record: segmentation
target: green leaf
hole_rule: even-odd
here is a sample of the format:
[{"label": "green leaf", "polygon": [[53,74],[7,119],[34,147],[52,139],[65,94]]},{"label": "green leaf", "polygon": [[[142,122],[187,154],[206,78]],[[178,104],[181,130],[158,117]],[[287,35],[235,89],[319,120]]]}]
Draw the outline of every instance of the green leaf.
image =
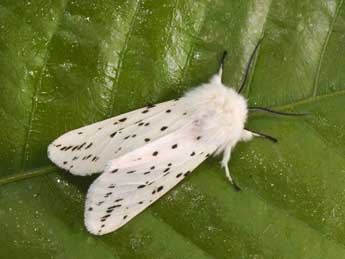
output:
[{"label": "green leaf", "polygon": [[[0,4],[0,145],[0,258],[271,258],[345,258],[345,118],[343,114],[345,98],[345,54],[344,43],[345,9],[344,0],[319,1],[315,0],[287,1],[255,0],[237,1],[218,0],[214,1],[110,0],[38,1],[2,0]],[[224,80],[228,86],[239,87],[246,64],[255,45],[263,34],[265,37],[252,68],[245,92],[250,104],[274,108],[278,110],[311,113],[303,118],[280,117],[268,114],[251,115],[247,127],[279,138],[277,145],[261,139],[237,145],[230,163],[232,174],[243,190],[237,193],[231,187],[219,165],[219,158],[210,158],[180,185],[121,229],[108,235],[98,237],[88,234],[83,225],[83,208],[86,190],[95,177],[80,177],[72,176],[52,165],[47,158],[47,144],[66,131],[152,103],[178,97],[185,91],[209,79],[216,70],[221,53],[226,48],[230,54],[225,66]]]}]

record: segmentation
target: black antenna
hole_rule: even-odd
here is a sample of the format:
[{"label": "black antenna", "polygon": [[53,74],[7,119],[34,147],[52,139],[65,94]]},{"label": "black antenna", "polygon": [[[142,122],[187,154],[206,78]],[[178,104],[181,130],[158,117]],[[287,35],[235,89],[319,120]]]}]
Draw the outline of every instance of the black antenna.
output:
[{"label": "black antenna", "polygon": [[262,107],[248,107],[248,110],[253,111],[259,111],[271,113],[279,115],[290,116],[305,116],[309,114],[307,113],[289,113],[285,112],[277,111]]},{"label": "black antenna", "polygon": [[242,91],[243,90],[248,78],[250,69],[256,53],[260,45],[264,38],[264,35],[258,42],[255,47],[253,51],[247,64],[244,77],[241,85],[238,91],[238,93],[241,93]]},{"label": "black antenna", "polygon": [[222,77],[222,75],[224,68],[225,59],[227,55],[228,54],[226,50],[225,50],[222,55],[220,62],[220,66],[218,74],[221,79]]}]

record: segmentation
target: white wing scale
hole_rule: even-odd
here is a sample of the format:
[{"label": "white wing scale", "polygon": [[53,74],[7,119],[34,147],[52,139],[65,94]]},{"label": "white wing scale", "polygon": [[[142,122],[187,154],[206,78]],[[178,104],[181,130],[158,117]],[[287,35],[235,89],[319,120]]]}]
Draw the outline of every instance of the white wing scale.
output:
[{"label": "white wing scale", "polygon": [[167,192],[203,161],[212,153],[216,150],[217,146],[202,138],[200,130],[192,125],[185,125],[184,127],[138,149],[125,155],[111,161],[103,174],[95,180],[89,189],[86,202],[85,211],[85,225],[91,233],[99,235],[108,233],[113,231],[124,225],[131,219]]},{"label": "white wing scale", "polygon": [[[48,155],[51,160],[60,167],[69,171],[73,174],[80,175],[86,175],[103,171],[108,161],[121,156],[124,154],[173,131],[185,124],[187,120],[187,116],[182,116],[187,114],[186,109],[182,110],[178,100],[173,100],[146,107],[99,122],[68,132],[58,138],[48,146]],[[165,125],[170,126],[165,129]]]}]

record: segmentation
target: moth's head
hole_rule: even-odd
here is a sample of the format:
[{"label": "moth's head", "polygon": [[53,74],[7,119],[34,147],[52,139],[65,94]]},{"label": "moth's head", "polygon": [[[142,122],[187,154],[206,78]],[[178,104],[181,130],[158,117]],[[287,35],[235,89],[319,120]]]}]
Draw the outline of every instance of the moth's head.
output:
[{"label": "moth's head", "polygon": [[[241,94],[246,84],[249,74],[251,65],[254,59],[256,53],[263,39],[262,37],[255,47],[253,51],[247,64],[245,72],[244,77],[240,86],[237,91],[233,88],[228,88],[229,92],[232,97],[232,103],[231,107],[236,107],[236,112],[243,121],[243,127],[247,118],[248,112],[253,112],[260,111],[267,112],[279,115],[292,116],[304,116],[308,113],[297,113],[299,114],[293,113],[283,112],[277,111],[262,107],[255,107],[247,106],[247,102],[244,96]],[[225,86],[222,81],[222,74],[224,66],[225,57],[227,56],[227,51],[224,51],[221,59],[220,66],[218,74],[213,76],[210,81],[211,83]],[[276,142],[276,139],[270,136],[263,134],[255,133],[258,135],[269,139]]]}]

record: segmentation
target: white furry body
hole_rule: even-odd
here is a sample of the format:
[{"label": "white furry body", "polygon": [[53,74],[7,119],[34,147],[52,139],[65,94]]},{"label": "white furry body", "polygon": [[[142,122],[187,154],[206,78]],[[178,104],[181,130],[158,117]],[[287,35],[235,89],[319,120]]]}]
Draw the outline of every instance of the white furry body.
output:
[{"label": "white furry body", "polygon": [[85,208],[85,224],[89,232],[98,235],[109,233],[121,227],[168,191],[179,182],[210,155],[223,153],[222,164],[225,168],[227,177],[232,181],[227,164],[230,158],[231,150],[238,141],[251,139],[253,134],[243,128],[247,118],[247,107],[246,100],[234,90],[223,85],[219,75],[215,75],[209,83],[200,86],[188,92],[180,99],[166,102],[140,109],[80,128],[66,133],[49,145],[48,156],[54,163],[76,175],[86,175],[104,171],[92,184],[88,191]]}]

